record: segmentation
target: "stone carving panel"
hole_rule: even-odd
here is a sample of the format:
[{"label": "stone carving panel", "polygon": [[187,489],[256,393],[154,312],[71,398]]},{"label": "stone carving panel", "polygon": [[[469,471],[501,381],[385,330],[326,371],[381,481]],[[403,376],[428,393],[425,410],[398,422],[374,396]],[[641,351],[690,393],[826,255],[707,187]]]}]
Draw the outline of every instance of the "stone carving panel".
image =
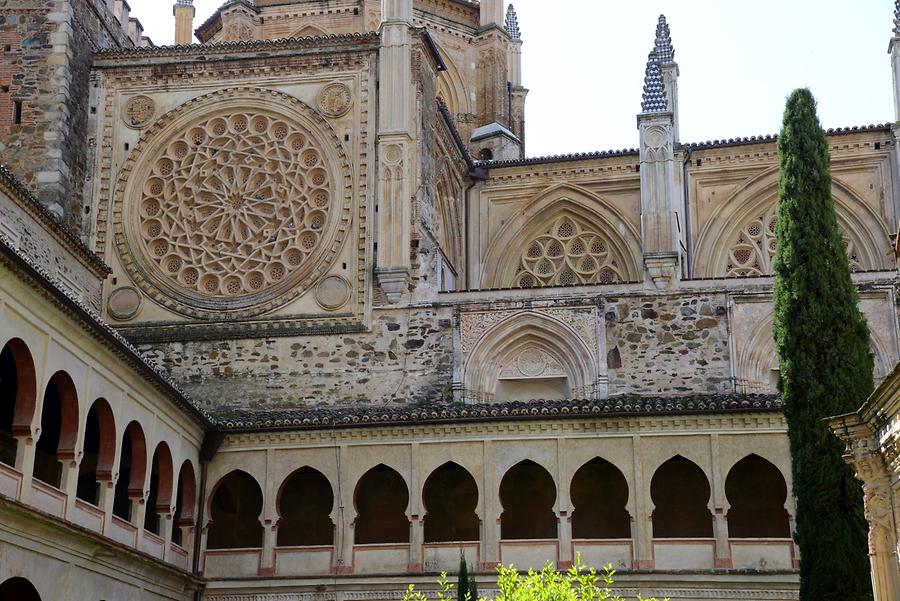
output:
[{"label": "stone carving panel", "polygon": [[349,111],[352,105],[352,93],[349,87],[342,83],[333,83],[324,87],[318,95],[317,104],[321,112],[327,116],[334,118],[341,117]]},{"label": "stone carving panel", "polygon": [[616,260],[611,254],[611,245],[608,239],[600,233],[583,228],[573,220],[566,216],[557,221],[547,230],[529,243],[522,254],[521,263],[516,275],[516,285],[522,288],[616,283],[622,280],[620,268]]},{"label": "stone carving panel", "polygon": [[[256,314],[285,302],[307,287],[324,254],[332,257],[350,219],[344,165],[339,164],[340,145],[329,129],[313,127],[308,116],[262,106],[249,110],[252,101],[217,108],[181,122],[178,127],[153,128],[162,132],[135,148],[136,165],[120,191],[129,190],[119,202],[129,201],[126,218],[116,212],[118,246],[136,282],[154,297],[184,313],[199,315],[203,311],[237,310]],[[313,112],[293,98],[287,101],[305,114]]]},{"label": "stone carving panel", "polygon": [[156,113],[156,104],[151,98],[141,95],[130,99],[126,104],[123,113],[123,121],[130,127],[138,129],[144,127],[150,123]]}]

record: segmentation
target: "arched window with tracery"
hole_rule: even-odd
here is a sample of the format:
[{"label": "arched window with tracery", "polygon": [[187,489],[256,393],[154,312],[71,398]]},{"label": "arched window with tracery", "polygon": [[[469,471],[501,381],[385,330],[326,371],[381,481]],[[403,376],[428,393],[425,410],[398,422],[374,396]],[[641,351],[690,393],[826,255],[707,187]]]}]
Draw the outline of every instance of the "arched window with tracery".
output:
[{"label": "arched window with tracery", "polygon": [[410,524],[406,511],[409,501],[409,492],[406,482],[397,471],[385,465],[381,464],[368,471],[358,482],[354,497],[358,516],[356,520],[354,532],[355,544],[371,544],[410,543]]},{"label": "arched window with tracery", "polygon": [[426,481],[423,492],[423,498],[426,510],[424,522],[424,537],[426,543],[461,542],[478,541],[480,526],[478,517],[475,512],[478,502],[478,489],[474,478],[465,468],[453,462],[448,462],[433,472]]},{"label": "arched window with tracery", "polygon": [[625,477],[619,469],[611,463],[601,458],[595,458],[581,467],[575,474],[572,480],[570,492],[574,509],[572,516],[572,536],[577,539],[631,539],[631,519],[626,507],[629,496],[628,485]]},{"label": "arched window with tracery", "polygon": [[523,288],[617,283],[621,281],[621,267],[611,252],[612,245],[605,235],[581,225],[566,215],[558,219],[546,230],[525,246],[516,275],[516,286]]},{"label": "arched window with tracery", "polygon": [[730,507],[727,515],[729,538],[790,538],[790,527],[789,516],[785,506],[788,492],[786,483],[779,469],[772,463],[752,453],[740,461],[730,470],[725,483],[725,491]]},{"label": "arched window with tracery", "polygon": [[553,509],[556,499],[556,487],[552,477],[545,468],[530,460],[525,460],[510,468],[501,481],[499,492],[503,511],[501,517],[501,538],[505,540],[555,539],[558,535],[558,520]]},{"label": "arched window with tracery", "polygon": [[215,488],[210,505],[210,522],[208,526],[207,549],[230,549],[261,548],[263,540],[263,529],[260,519],[263,507],[263,496],[260,486],[252,476],[240,470],[235,470],[223,478]]},{"label": "arched window with tracery", "polygon": [[[776,249],[776,227],[777,205],[773,205],[766,211],[758,214],[742,227],[736,238],[732,243],[727,254],[726,277],[748,277],[769,275],[774,272],[774,260]],[[863,270],[855,244],[851,237],[842,232],[842,237],[849,261],[851,270],[855,272]]]},{"label": "arched window with tracery", "polygon": [[334,503],[334,496],[330,482],[321,472],[309,467],[304,467],[290,475],[283,485],[278,498],[278,510],[280,517],[277,536],[277,546],[282,547],[317,546],[328,546],[334,543],[334,525],[330,516]]},{"label": "arched window with tracery", "polygon": [[702,469],[691,461],[681,456],[676,456],[659,466],[651,481],[651,498],[655,506],[652,516],[653,538],[713,538],[713,519],[708,507],[711,491],[708,479]]}]

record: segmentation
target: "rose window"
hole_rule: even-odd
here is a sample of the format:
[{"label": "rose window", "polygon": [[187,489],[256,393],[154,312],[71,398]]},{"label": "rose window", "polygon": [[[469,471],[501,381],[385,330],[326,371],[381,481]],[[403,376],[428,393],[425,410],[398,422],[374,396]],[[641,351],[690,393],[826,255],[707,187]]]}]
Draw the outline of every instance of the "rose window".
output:
[{"label": "rose window", "polygon": [[606,237],[598,233],[582,228],[572,219],[565,217],[556,221],[550,229],[530,242],[525,248],[516,277],[516,285],[523,288],[614,283],[622,280],[618,263],[611,254],[611,245]]},{"label": "rose window", "polygon": [[[774,271],[774,260],[776,249],[776,220],[777,206],[773,206],[765,213],[750,221],[740,232],[729,250],[726,267],[726,277],[741,277],[771,275]],[[844,234],[843,241],[850,263],[851,271],[861,271],[862,269],[855,244]]]},{"label": "rose window", "polygon": [[282,287],[307,264],[328,229],[334,213],[332,198],[335,187],[322,152],[306,130],[277,116],[258,112],[235,112],[209,117],[177,133],[157,154],[142,177],[139,206],[139,237],[145,254],[157,276],[192,296],[238,298],[256,295],[273,287]]}]

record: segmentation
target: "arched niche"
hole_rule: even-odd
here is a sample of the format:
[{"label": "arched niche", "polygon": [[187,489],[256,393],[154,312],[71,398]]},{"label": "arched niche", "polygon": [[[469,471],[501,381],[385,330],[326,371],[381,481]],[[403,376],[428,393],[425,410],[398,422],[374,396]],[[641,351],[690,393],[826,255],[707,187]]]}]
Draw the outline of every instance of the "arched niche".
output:
[{"label": "arched niche", "polygon": [[478,488],[474,477],[463,467],[453,462],[448,462],[438,468],[430,474],[423,489],[423,500],[426,511],[424,522],[424,542],[429,543],[462,542],[478,541],[480,537],[480,523],[475,511],[478,503]]},{"label": "arched niche", "polygon": [[[778,168],[773,168],[750,179],[715,210],[706,221],[697,238],[693,262],[693,274],[694,278],[726,277],[732,249],[745,231],[763,217],[759,235],[766,238],[768,251],[772,253],[771,240],[774,236],[774,231],[767,231],[778,199]],[[857,195],[851,188],[835,178],[831,187],[840,230],[852,249],[860,270],[879,270],[892,268],[887,259],[890,248],[890,235],[881,220]],[[766,259],[762,272],[771,273],[771,266]]]},{"label": "arched niche", "polygon": [[86,417],[83,450],[83,454],[79,467],[79,474],[77,490],[77,497],[82,500],[95,505],[99,502],[99,482],[111,480],[117,442],[114,415],[108,402],[101,398],[94,401]]},{"label": "arched niche", "polygon": [[114,497],[113,514],[126,521],[131,520],[133,499],[142,497],[148,461],[146,440],[143,429],[137,421],[133,421],[128,424],[123,435],[119,461],[119,474],[115,489]]},{"label": "arched niche", "polygon": [[0,352],[0,461],[8,465],[15,465],[17,450],[17,442],[14,436],[31,433],[31,425],[36,408],[36,383],[34,361],[26,343],[19,338],[8,340]]},{"label": "arched niche", "polygon": [[261,548],[263,540],[263,528],[260,519],[263,507],[263,493],[257,481],[249,474],[241,470],[234,470],[222,478],[215,487],[210,498],[209,511],[210,521],[208,525],[207,542],[207,549],[238,549]]},{"label": "arched niche", "polygon": [[651,479],[651,497],[654,507],[652,517],[653,537],[658,539],[671,538],[713,538],[713,526],[712,515],[708,507],[711,491],[709,482],[703,470],[696,464],[679,454],[660,465]]},{"label": "arched niche", "polygon": [[334,541],[334,525],[330,516],[334,503],[334,494],[330,483],[325,475],[312,467],[304,467],[297,470],[286,479],[279,490],[277,501],[277,509],[280,516],[277,539],[277,547],[324,546],[332,545]]},{"label": "arched niche", "polygon": [[410,542],[410,523],[406,512],[409,502],[409,490],[403,477],[393,468],[380,464],[367,471],[360,479],[355,490],[354,499],[357,515],[354,530],[354,544],[405,544]]},{"label": "arched niche", "polygon": [[730,506],[727,516],[729,534],[729,538],[790,538],[790,518],[785,508],[788,492],[786,481],[779,469],[772,463],[757,455],[751,454],[735,464],[729,472],[725,482],[725,493]]},{"label": "arched niche", "polygon": [[583,465],[575,474],[571,482],[570,493],[573,507],[572,522],[572,537],[578,539],[631,539],[631,518],[626,508],[629,496],[628,483],[623,473],[615,465],[604,459],[597,457]]},{"label": "arched niche", "polygon": [[510,468],[503,477],[500,484],[499,495],[503,511],[501,515],[501,539],[506,540],[523,540],[556,539],[558,535],[558,521],[553,508],[556,501],[556,486],[550,473],[542,466],[531,460],[524,460]]},{"label": "arched niche", "polygon": [[175,512],[173,516],[173,520],[175,527],[172,534],[173,542],[183,547],[185,540],[183,529],[188,529],[193,527],[195,523],[195,515],[197,500],[197,487],[195,470],[190,460],[185,460],[179,471],[176,496]]},{"label": "arched niche", "polygon": [[159,535],[161,518],[171,512],[173,485],[173,462],[171,452],[166,442],[160,442],[155,451],[152,459],[148,499],[147,503],[148,509],[145,514],[144,529]]},{"label": "arched niche", "polygon": [[[528,311],[511,316],[486,332],[477,342],[465,360],[463,370],[464,387],[467,393],[485,402],[494,402],[501,381],[526,384],[531,380],[541,390],[561,393],[555,398],[592,398],[597,394],[596,387],[599,376],[596,357],[578,333],[569,325],[546,314]],[[520,398],[507,400],[533,400],[524,391],[520,388]],[[549,384],[557,388],[545,388]]]},{"label": "arched niche", "polygon": [[73,380],[66,372],[60,371],[53,375],[47,385],[41,406],[41,433],[36,445],[34,468],[33,474],[35,478],[55,487],[59,487],[63,468],[62,460],[73,458],[78,434],[78,402],[76,390]]},{"label": "arched niche", "polygon": [[[559,184],[544,191],[526,203],[520,212],[514,216],[501,228],[488,247],[485,257],[481,287],[485,289],[516,287],[520,284],[517,279],[531,247],[536,240],[543,239],[561,221],[567,219],[585,234],[589,233],[606,241],[602,256],[608,256],[610,265],[614,262],[619,281],[639,281],[643,278],[639,262],[642,253],[639,235],[612,205],[589,191],[570,184]],[[548,256],[554,255],[545,243],[544,253]],[[563,248],[568,252],[571,243],[564,240]],[[596,271],[598,278],[603,269]],[[584,256],[579,255],[579,260],[583,260]]]},{"label": "arched niche", "polygon": [[15,577],[5,580],[0,586],[0,601],[41,601],[41,597],[33,584],[27,579],[20,577]]}]

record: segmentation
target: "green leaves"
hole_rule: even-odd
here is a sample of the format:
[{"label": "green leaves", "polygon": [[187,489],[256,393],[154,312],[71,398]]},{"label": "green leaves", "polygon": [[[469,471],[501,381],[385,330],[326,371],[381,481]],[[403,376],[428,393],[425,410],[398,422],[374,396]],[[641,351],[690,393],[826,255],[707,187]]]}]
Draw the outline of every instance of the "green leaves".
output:
[{"label": "green leaves", "polygon": [[[514,566],[498,566],[497,571],[497,583],[498,595],[491,601],[623,601],[621,597],[612,592],[615,572],[610,565],[605,567],[599,574],[595,569],[584,566],[579,555],[574,565],[565,572],[559,572],[549,563],[539,571],[529,570],[526,575],[517,571]],[[453,586],[448,584],[445,572],[438,581],[437,601],[451,601],[453,597]],[[403,601],[429,601],[427,595],[415,591],[414,586],[410,584]],[[471,599],[468,593],[464,596],[467,601],[488,601],[485,599]],[[656,601],[651,599],[643,599],[638,596],[638,601]]]}]

